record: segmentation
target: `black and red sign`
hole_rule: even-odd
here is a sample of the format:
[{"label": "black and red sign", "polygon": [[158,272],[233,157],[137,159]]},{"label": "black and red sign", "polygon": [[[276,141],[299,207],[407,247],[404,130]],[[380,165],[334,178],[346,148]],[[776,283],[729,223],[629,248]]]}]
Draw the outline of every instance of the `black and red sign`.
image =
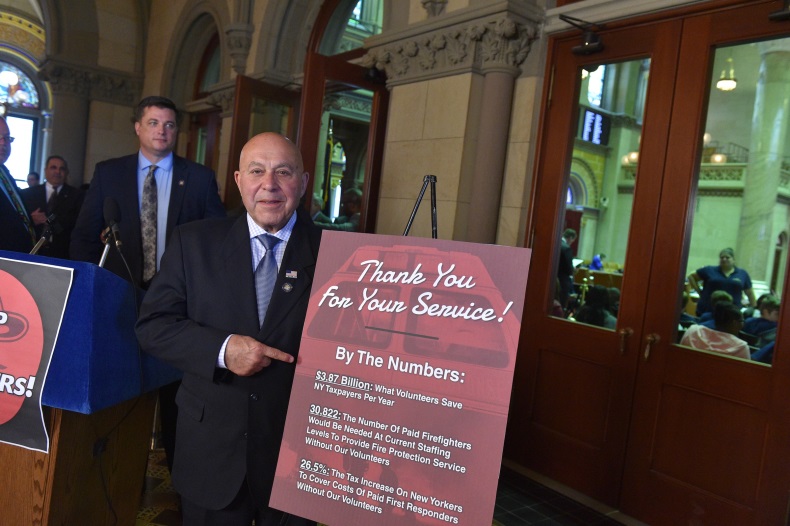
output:
[{"label": "black and red sign", "polygon": [[63,315],[72,279],[72,269],[15,260],[0,258],[0,442],[17,445],[29,449],[48,452],[49,442],[41,407],[41,396],[46,375]]}]

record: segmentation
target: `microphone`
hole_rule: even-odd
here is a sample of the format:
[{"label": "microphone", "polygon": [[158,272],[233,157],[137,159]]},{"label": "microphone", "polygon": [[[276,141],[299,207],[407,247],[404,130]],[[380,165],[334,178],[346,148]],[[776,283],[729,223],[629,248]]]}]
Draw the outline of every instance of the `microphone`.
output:
[{"label": "microphone", "polygon": [[110,230],[115,241],[116,246],[120,249],[122,245],[120,237],[119,226],[121,218],[121,214],[117,199],[108,196],[104,201],[103,212],[105,223]]}]

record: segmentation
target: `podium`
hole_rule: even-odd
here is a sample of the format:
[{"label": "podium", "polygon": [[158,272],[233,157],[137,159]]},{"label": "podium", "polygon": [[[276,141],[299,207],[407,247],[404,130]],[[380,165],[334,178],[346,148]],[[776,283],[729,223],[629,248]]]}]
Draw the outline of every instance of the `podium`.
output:
[{"label": "podium", "polygon": [[128,282],[94,264],[1,251],[0,257],[70,268],[74,269],[72,285],[42,395],[44,416],[50,439],[50,453],[46,454],[0,443],[0,521],[3,525],[60,524],[135,524],[143,487],[156,401],[156,388],[181,378],[177,370],[139,351],[134,331],[137,309],[135,290]]}]

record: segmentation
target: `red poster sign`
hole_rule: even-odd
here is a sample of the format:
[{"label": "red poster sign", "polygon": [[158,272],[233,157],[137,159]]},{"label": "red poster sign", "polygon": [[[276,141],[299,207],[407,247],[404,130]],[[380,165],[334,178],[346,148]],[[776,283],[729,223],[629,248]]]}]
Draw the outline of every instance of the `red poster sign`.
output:
[{"label": "red poster sign", "polygon": [[490,524],[493,513],[529,264],[529,249],[416,238],[325,232],[322,241],[270,506],[330,525],[357,524],[405,525]]}]

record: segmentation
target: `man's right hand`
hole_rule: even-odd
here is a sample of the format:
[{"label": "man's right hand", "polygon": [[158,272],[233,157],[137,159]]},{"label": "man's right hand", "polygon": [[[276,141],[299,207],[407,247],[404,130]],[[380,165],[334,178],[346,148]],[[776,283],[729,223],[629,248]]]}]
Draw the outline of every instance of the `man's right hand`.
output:
[{"label": "man's right hand", "polygon": [[229,339],[226,347],[224,359],[226,367],[234,373],[240,376],[250,376],[269,366],[274,359],[288,363],[294,362],[293,356],[272,347],[266,345],[250,337],[234,334]]},{"label": "man's right hand", "polygon": [[44,212],[39,208],[34,211],[30,213],[31,219],[36,226],[42,225],[47,221],[47,216],[45,212]]}]

